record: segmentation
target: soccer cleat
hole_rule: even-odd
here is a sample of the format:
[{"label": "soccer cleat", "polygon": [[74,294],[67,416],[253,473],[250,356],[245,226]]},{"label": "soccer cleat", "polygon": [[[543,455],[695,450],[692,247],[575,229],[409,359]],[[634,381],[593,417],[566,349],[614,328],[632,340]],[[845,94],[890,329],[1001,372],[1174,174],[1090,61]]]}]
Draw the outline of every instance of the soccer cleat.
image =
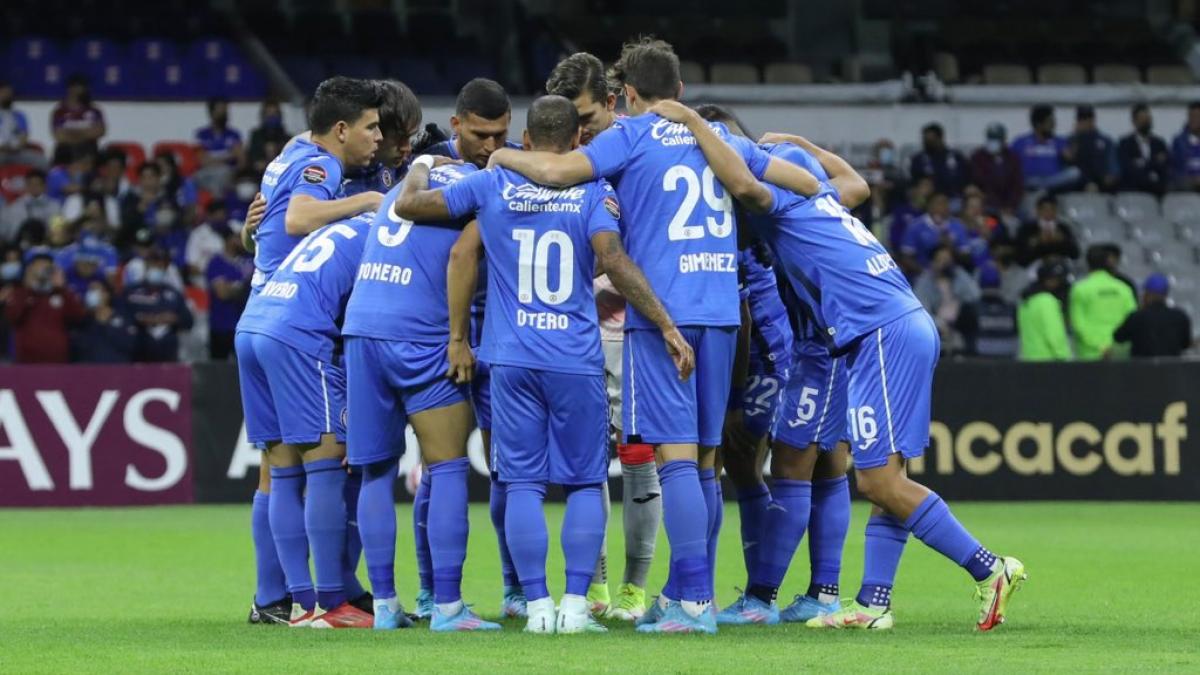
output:
[{"label": "soccer cleat", "polygon": [[520,587],[510,586],[505,586],[504,591],[501,609],[502,615],[508,618],[522,618],[527,617],[526,598],[523,591]]},{"label": "soccer cleat", "polygon": [[611,604],[611,598],[607,584],[591,584],[588,589],[587,598],[591,613],[598,618],[603,618],[608,615]]},{"label": "soccer cleat", "polygon": [[397,610],[394,611],[385,604],[381,603],[374,606],[374,615],[373,628],[376,630],[394,630],[412,627],[413,623],[409,617],[404,611],[403,607],[399,606]]},{"label": "soccer cleat", "polygon": [[523,632],[538,634],[552,634],[556,632],[557,618],[556,612],[552,598],[545,597],[526,604],[528,620]]},{"label": "soccer cleat", "polygon": [[351,605],[364,612],[373,615],[374,613],[374,596],[369,592],[364,592],[363,594],[349,601]]},{"label": "soccer cleat", "polygon": [[372,628],[374,623],[372,615],[347,602],[331,610],[325,612],[311,621],[311,628],[318,629],[363,628]]},{"label": "soccer cleat", "polygon": [[682,608],[682,604],[673,601],[664,611],[660,619],[654,623],[639,625],[636,630],[640,633],[693,633],[716,634],[718,630],[715,613],[707,610],[703,612],[698,616],[693,616]]},{"label": "soccer cleat", "polygon": [[247,621],[251,624],[274,625],[284,625],[289,623],[292,606],[291,597],[286,595],[283,599],[266,605],[258,605],[253,599]]},{"label": "soccer cleat", "polygon": [[615,601],[611,607],[608,614],[609,618],[632,622],[639,620],[646,613],[645,590],[630,583],[623,583],[620,587]]},{"label": "soccer cleat", "polygon": [[315,616],[315,607],[311,610],[304,610],[302,606],[298,603],[293,603],[289,620],[288,622],[289,626],[297,628],[305,628],[310,626]]},{"label": "soccer cleat", "polygon": [[822,603],[818,600],[808,595],[796,595],[793,602],[779,613],[780,620],[784,622],[806,622],[811,619],[833,613],[840,609],[840,605],[837,600],[827,603]]},{"label": "soccer cleat", "polygon": [[1005,622],[1007,605],[1011,596],[1028,577],[1023,563],[1014,557],[1000,558],[1001,564],[988,578],[978,582],[975,594],[976,599],[980,601],[979,619],[976,627],[981,631],[988,631],[1000,624]]},{"label": "soccer cleat", "polygon": [[642,617],[636,620],[635,625],[640,626],[652,624],[660,620],[665,612],[666,607],[677,601],[663,598],[662,596],[657,596],[652,599]]},{"label": "soccer cleat", "polygon": [[826,628],[841,629],[845,628],[879,630],[891,629],[894,625],[894,615],[890,608],[868,607],[854,601],[834,612],[808,620],[805,625],[811,628]]},{"label": "soccer cleat", "polygon": [[717,624],[740,625],[758,624],[767,625],[773,625],[780,622],[780,612],[775,602],[767,603],[755,596],[743,592],[740,597],[732,604],[716,615]]},{"label": "soccer cleat", "polygon": [[502,629],[500,624],[483,620],[472,611],[464,602],[460,610],[454,615],[444,615],[435,606],[431,617],[430,626],[431,631],[436,632],[490,631]]},{"label": "soccer cleat", "polygon": [[434,602],[432,592],[427,589],[420,589],[416,597],[413,615],[417,620],[426,620],[431,618],[434,608]]}]

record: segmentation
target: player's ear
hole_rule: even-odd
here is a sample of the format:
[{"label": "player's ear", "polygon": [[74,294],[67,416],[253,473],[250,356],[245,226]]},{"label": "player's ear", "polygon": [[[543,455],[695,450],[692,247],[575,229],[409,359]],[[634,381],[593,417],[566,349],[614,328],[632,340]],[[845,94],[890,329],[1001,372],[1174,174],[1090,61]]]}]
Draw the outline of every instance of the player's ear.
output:
[{"label": "player's ear", "polygon": [[460,130],[461,122],[456,115],[452,115],[450,119],[450,124],[452,133],[454,136],[458,136]]},{"label": "player's ear", "polygon": [[615,110],[617,102],[617,95],[611,92],[607,94],[605,105],[607,111],[611,112]]},{"label": "player's ear", "polygon": [[347,135],[349,126],[345,121],[338,121],[334,126],[335,138],[341,143],[345,143],[347,139]]},{"label": "player's ear", "polygon": [[522,141],[522,145],[524,150],[528,151],[532,149],[532,145],[528,129],[523,131]]},{"label": "player's ear", "polygon": [[623,84],[623,90],[626,101],[626,107],[632,109],[634,103],[638,98],[638,92],[631,84]]},{"label": "player's ear", "polygon": [[683,93],[684,89],[684,85],[682,81],[678,82],[678,86],[675,98],[677,100],[682,100]]}]

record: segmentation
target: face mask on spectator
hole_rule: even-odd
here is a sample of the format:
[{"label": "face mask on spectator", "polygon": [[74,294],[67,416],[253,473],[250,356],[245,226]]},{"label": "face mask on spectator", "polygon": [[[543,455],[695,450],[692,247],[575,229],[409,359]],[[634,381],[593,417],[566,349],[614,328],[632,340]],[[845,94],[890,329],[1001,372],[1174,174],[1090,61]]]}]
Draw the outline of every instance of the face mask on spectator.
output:
[{"label": "face mask on spectator", "polygon": [[893,149],[889,147],[880,148],[879,155],[879,163],[884,166],[892,166],[895,158]]},{"label": "face mask on spectator", "polygon": [[164,283],[166,275],[164,268],[152,267],[146,270],[145,279],[148,284],[155,285],[160,285]]},{"label": "face mask on spectator", "polygon": [[235,190],[237,199],[242,202],[251,202],[254,198],[258,190],[258,186],[254,183],[247,181],[237,183]]},{"label": "face mask on spectator", "polygon": [[276,128],[282,127],[282,116],[278,114],[271,114],[263,117],[263,124],[265,127]]},{"label": "face mask on spectator", "polygon": [[1003,148],[1002,142],[998,140],[993,139],[987,141],[985,145],[987,152],[994,154],[1000,154]]},{"label": "face mask on spectator", "polygon": [[97,308],[102,304],[103,297],[103,291],[98,288],[89,288],[85,295],[85,304],[87,308],[93,310]]},{"label": "face mask on spectator", "polygon": [[1141,124],[1136,127],[1137,132],[1141,135],[1146,136],[1150,135],[1152,128],[1152,122],[1147,122],[1142,124]]},{"label": "face mask on spectator", "polygon": [[175,224],[177,216],[176,211],[169,209],[161,209],[156,213],[155,220],[156,227],[160,229],[169,229]]},{"label": "face mask on spectator", "polygon": [[0,281],[15,281],[20,277],[21,271],[21,263],[18,261],[11,261],[0,264]]}]

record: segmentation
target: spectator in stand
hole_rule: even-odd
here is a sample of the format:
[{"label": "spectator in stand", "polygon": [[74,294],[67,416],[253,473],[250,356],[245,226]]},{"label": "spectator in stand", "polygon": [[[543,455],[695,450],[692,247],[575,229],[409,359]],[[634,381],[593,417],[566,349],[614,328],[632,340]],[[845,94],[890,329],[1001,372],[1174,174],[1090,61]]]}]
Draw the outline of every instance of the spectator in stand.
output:
[{"label": "spectator in stand", "polygon": [[1076,354],[1080,360],[1097,360],[1103,357],[1113,343],[1114,332],[1137,307],[1137,300],[1126,284],[1112,275],[1109,270],[1111,263],[1111,250],[1104,246],[1092,246],[1087,253],[1088,275],[1071,288],[1069,303],[1071,325],[1076,341]]},{"label": "spectator in stand", "polygon": [[2,208],[0,214],[0,242],[9,242],[14,241],[20,225],[31,218],[45,222],[60,214],[61,208],[57,201],[47,195],[46,173],[38,169],[32,169],[25,176],[25,193]]},{"label": "spectator in stand", "polygon": [[1069,165],[1072,159],[1067,141],[1054,135],[1055,121],[1053,108],[1045,103],[1032,106],[1030,113],[1031,132],[1016,138],[1010,147],[1020,160],[1026,191],[1059,190],[1066,189],[1078,183],[1081,173],[1078,168]]},{"label": "spectator in stand", "polygon": [[968,342],[966,350],[968,354],[990,358],[1016,358],[1019,346],[1016,305],[1004,296],[1001,286],[1002,278],[1000,270],[994,264],[988,263],[979,268],[978,283],[981,294],[979,300],[974,303],[969,314],[976,324],[963,332],[967,335],[971,335],[974,339]]},{"label": "spectator in stand", "polygon": [[913,156],[910,163],[910,176],[914,181],[926,177],[932,178],[935,191],[946,194],[955,204],[961,199],[964,189],[970,180],[968,163],[962,153],[946,146],[943,127],[937,123],[931,123],[922,128],[922,151]]},{"label": "spectator in stand", "polygon": [[943,354],[961,353],[974,336],[965,334],[964,329],[968,331],[976,323],[972,315],[972,305],[980,300],[980,290],[974,278],[956,262],[956,250],[951,245],[945,244],[938,247],[933,254],[929,268],[920,274],[913,286],[914,293],[933,318],[941,337]]},{"label": "spectator in stand", "polygon": [[1001,123],[992,123],[987,127],[985,144],[974,151],[971,157],[971,181],[982,189],[986,209],[999,214],[1005,219],[1014,218],[1020,204],[1024,189],[1020,159],[1013,150],[1006,145],[1006,129]]},{"label": "spectator in stand", "polygon": [[66,148],[73,157],[86,154],[95,155],[99,149],[98,142],[106,134],[106,126],[103,114],[92,102],[89,83],[85,76],[77,74],[67,78],[65,98],[53,109],[51,116],[51,126],[56,144],[55,151],[56,156],[60,148]]},{"label": "spectator in stand", "polygon": [[185,280],[190,272],[187,267],[186,253],[190,232],[183,222],[181,213],[171,204],[164,206],[156,211],[154,227],[155,239],[155,246],[166,252],[172,265],[185,274]]},{"label": "spectator in stand", "polygon": [[[155,163],[159,169],[164,192],[183,212],[190,214],[194,212],[197,205],[199,194],[198,184],[190,177],[181,176],[175,157],[172,153],[161,153],[155,156]],[[219,192],[215,194],[223,194]]]},{"label": "spectator in stand", "polygon": [[992,259],[991,249],[994,244],[1003,244],[1010,238],[1006,226],[993,217],[987,214],[984,208],[984,197],[973,185],[966,193],[961,214],[961,220],[966,232],[966,240],[963,250],[963,263],[971,270],[976,270]]},{"label": "spectator in stand", "polygon": [[169,284],[168,273],[170,262],[166,252],[160,249],[153,249],[147,257],[144,277],[141,282],[127,287],[122,295],[121,303],[131,317],[138,330],[133,359],[138,362],[173,362],[179,359],[179,332],[191,330],[193,318],[182,293]]},{"label": "spectator in stand", "polygon": [[59,264],[65,271],[66,285],[79,297],[83,297],[93,282],[100,282],[107,283],[110,278],[104,251],[89,247],[80,247],[65,252],[59,256]]},{"label": "spectator in stand", "polygon": [[260,111],[260,126],[252,130],[249,139],[247,154],[247,163],[256,175],[261,175],[268,163],[277,156],[292,135],[284,128],[281,106],[277,100],[268,99],[262,103]]},{"label": "spectator in stand", "polygon": [[1064,262],[1056,259],[1048,259],[1038,268],[1037,281],[1026,292],[1017,314],[1021,359],[1028,361],[1068,361],[1073,359],[1061,301],[1058,297],[1069,287],[1068,268]]},{"label": "spectator in stand", "polygon": [[64,147],[56,150],[53,165],[46,175],[47,193],[51,198],[62,202],[71,195],[82,193],[87,186],[95,164],[95,154],[85,150],[79,151]]},{"label": "spectator in stand", "polygon": [[70,351],[68,327],[86,317],[84,307],[76,295],[66,286],[63,272],[55,263],[51,254],[43,252],[34,254],[25,265],[22,285],[12,288],[5,303],[5,316],[13,331],[14,343],[14,362],[19,363],[65,363],[69,361]]},{"label": "spectator in stand", "polygon": [[903,170],[897,165],[894,147],[890,140],[881,139],[872,147],[872,156],[862,174],[869,184],[871,191],[871,200],[862,208],[863,216],[859,219],[872,230],[877,230],[879,225],[883,223],[887,215],[893,212],[904,197],[903,189],[906,184]]},{"label": "spectator in stand", "polygon": [[158,210],[168,210],[174,213],[176,209],[163,188],[161,172],[156,163],[148,161],[139,169],[138,184],[124,195],[121,200],[121,228],[118,243],[119,247],[127,245],[131,242],[134,234],[140,230],[156,225]]},{"label": "spectator in stand", "polygon": [[1172,161],[1171,166],[1175,186],[1181,190],[1195,191],[1200,190],[1200,101],[1194,101],[1188,105],[1186,123],[1179,134],[1173,140],[1171,150]]},{"label": "spectator in stand", "polygon": [[[227,211],[223,203],[215,201],[210,204],[204,220],[195,226],[188,235],[185,256],[190,278],[204,275],[210,260],[225,248],[225,233],[230,229]],[[200,286],[207,285],[194,283]]]},{"label": "spectator in stand", "polygon": [[888,229],[889,245],[894,249],[899,249],[908,231],[915,222],[924,216],[929,199],[933,193],[933,183],[931,178],[926,177],[913,182],[907,192],[907,199],[900,200],[892,212],[890,225]]},{"label": "spectator in stand", "polygon": [[1121,263],[1123,252],[1120,246],[1114,243],[1096,244],[1095,246],[1105,251],[1108,271],[1112,276],[1126,285],[1129,289],[1133,297],[1137,298],[1139,294],[1139,289],[1137,284],[1132,278],[1121,271]]},{"label": "spectator in stand", "polygon": [[76,361],[87,363],[130,363],[133,359],[138,329],[116,302],[111,287],[104,281],[97,280],[90,283],[85,291],[84,300],[88,315],[74,336],[74,353]]},{"label": "spectator in stand", "polygon": [[1081,105],[1076,108],[1076,122],[1074,132],[1069,141],[1069,147],[1075,162],[1081,173],[1079,188],[1088,191],[1101,191],[1110,192],[1117,187],[1118,171],[1115,145],[1111,138],[1099,131],[1096,125],[1094,108],[1090,105]]},{"label": "spectator in stand", "polygon": [[6,81],[0,80],[0,165],[21,164],[41,168],[45,167],[45,159],[41,152],[28,143],[28,121],[24,113],[13,108],[14,92],[12,85]]},{"label": "spectator in stand", "polygon": [[47,224],[43,221],[34,219],[30,219],[22,223],[17,233],[16,242],[21,251],[25,252],[41,248],[45,248],[45,244],[47,236]]},{"label": "spectator in stand", "polygon": [[[1192,320],[1183,310],[1167,305],[1170,282],[1165,275],[1156,273],[1149,276],[1144,282],[1142,307],[1128,316],[1114,333],[1113,340],[1118,343],[1130,343],[1130,355],[1134,357],[1178,357],[1193,344]],[[1111,350],[1105,356],[1111,356]]]},{"label": "spectator in stand", "polygon": [[197,184],[203,189],[213,194],[223,194],[232,181],[235,169],[245,162],[241,134],[228,125],[228,100],[223,98],[211,98],[207,104],[210,125],[196,130],[195,139],[198,150],[200,167],[194,175]]},{"label": "spectator in stand", "polygon": [[22,266],[21,251],[16,245],[0,243],[0,363],[9,362],[12,357],[10,349],[12,340],[12,333],[5,308],[14,288],[20,284],[22,279]]},{"label": "spectator in stand", "polygon": [[1074,261],[1080,256],[1080,250],[1076,238],[1070,227],[1059,219],[1056,200],[1049,196],[1043,196],[1038,200],[1036,210],[1036,220],[1025,223],[1018,231],[1016,238],[1016,260],[1021,265],[1028,266],[1048,256],[1058,257]]},{"label": "spectator in stand", "polygon": [[965,248],[967,241],[967,233],[962,223],[952,216],[948,197],[940,193],[935,193],[929,198],[927,213],[908,227],[901,244],[901,265],[912,277],[930,265],[935,250],[943,246],[949,246],[952,252],[958,252]]},{"label": "spectator in stand", "polygon": [[1168,150],[1165,141],[1160,137],[1152,134],[1152,118],[1149,108],[1143,102],[1132,107],[1131,114],[1134,131],[1120,140],[1117,153],[1120,175],[1120,186],[1122,190],[1148,192],[1161,196],[1166,190],[1169,178],[1170,163]]},{"label": "spectator in stand", "polygon": [[239,224],[245,222],[249,206],[258,193],[261,173],[257,173],[251,169],[241,169],[235,179],[234,187],[226,193],[224,200],[229,218]]},{"label": "spectator in stand", "polygon": [[[125,174],[125,157],[119,150],[105,150],[98,159],[96,167],[82,191],[66,197],[63,201],[62,214],[69,220],[75,220],[84,216],[101,218],[105,225],[115,231],[119,226],[121,214],[120,209],[120,197],[129,186]],[[93,210],[93,203],[98,205],[98,211]]]},{"label": "spectator in stand", "polygon": [[[156,250],[155,241],[155,235],[150,229],[143,229],[135,233],[132,249],[133,255],[125,264],[121,273],[121,286],[127,287],[141,283],[144,279],[149,265],[148,261],[152,253]],[[167,285],[182,293],[184,289],[184,279],[179,269],[174,265],[168,263],[166,274]]]},{"label": "spectator in stand", "polygon": [[240,235],[227,227],[220,231],[224,236],[224,249],[209,261],[205,273],[210,294],[209,325],[209,342],[210,358],[214,360],[227,360],[232,356],[236,326],[248,298],[250,280],[253,273],[253,261],[243,252]]}]

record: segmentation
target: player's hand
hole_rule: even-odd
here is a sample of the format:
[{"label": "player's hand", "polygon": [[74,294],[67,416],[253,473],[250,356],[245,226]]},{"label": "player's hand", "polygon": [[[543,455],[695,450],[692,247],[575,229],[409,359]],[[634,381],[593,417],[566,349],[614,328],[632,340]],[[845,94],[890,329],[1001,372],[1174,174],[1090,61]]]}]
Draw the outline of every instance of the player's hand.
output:
[{"label": "player's hand", "polygon": [[697,116],[694,110],[677,101],[664,99],[657,102],[652,106],[649,111],[658,115],[663,118],[676,123],[685,123]]},{"label": "player's hand", "polygon": [[256,231],[262,220],[265,214],[267,203],[265,197],[261,193],[256,193],[255,197],[249,205],[246,218],[244,223],[244,227],[251,236]]},{"label": "player's hand", "polygon": [[475,368],[475,358],[469,346],[465,340],[450,340],[448,348],[448,358],[450,365],[446,376],[457,384],[466,384],[473,379]]},{"label": "player's hand", "polygon": [[767,132],[758,141],[759,144],[774,144],[787,143],[800,144],[797,142],[805,139],[789,134],[774,132]]},{"label": "player's hand", "polygon": [[664,331],[663,336],[667,351],[671,356],[679,373],[680,380],[685,381],[690,377],[695,367],[695,355],[692,348],[676,327],[672,327],[668,331]]},{"label": "player's hand", "polygon": [[375,191],[367,191],[360,194],[360,199],[363,201],[364,211],[374,211],[378,210],[384,201],[385,195],[382,193]]}]

